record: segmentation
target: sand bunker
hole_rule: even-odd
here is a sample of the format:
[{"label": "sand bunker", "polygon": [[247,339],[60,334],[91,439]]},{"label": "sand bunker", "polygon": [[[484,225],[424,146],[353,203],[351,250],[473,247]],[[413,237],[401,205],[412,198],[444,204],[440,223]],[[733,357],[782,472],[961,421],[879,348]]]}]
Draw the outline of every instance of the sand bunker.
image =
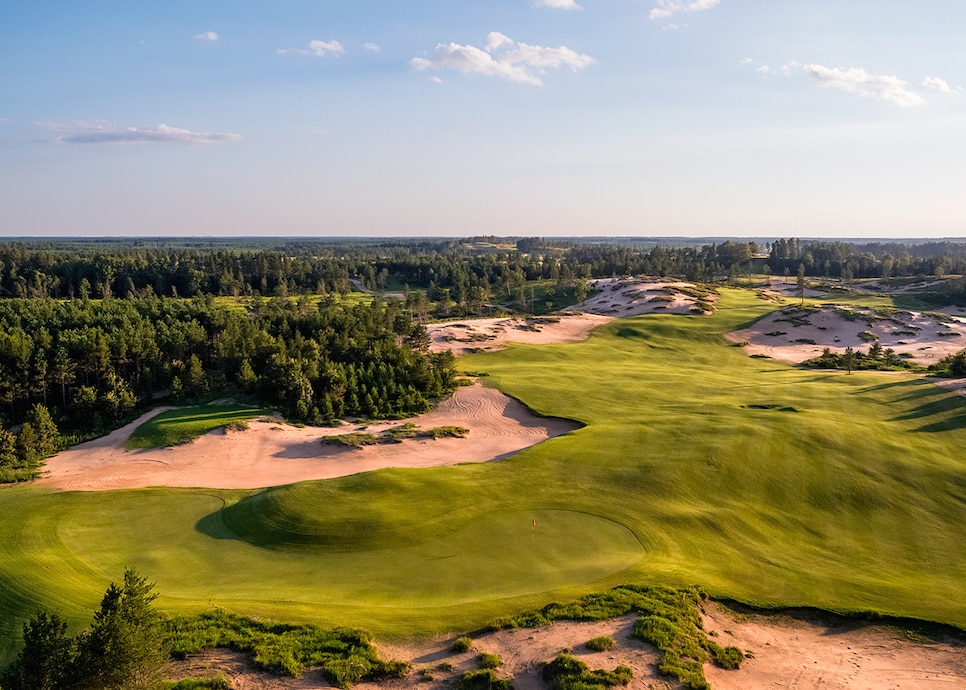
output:
[{"label": "sand bunker", "polygon": [[[728,671],[706,664],[705,672],[714,690],[759,690],[779,687],[794,690],[876,690],[894,688],[927,690],[966,687],[966,637],[948,637],[926,645],[909,640],[890,627],[832,618],[826,624],[809,614],[737,614],[713,602],[705,602],[705,627],[720,645],[734,645],[752,654],[737,671]],[[628,688],[680,689],[681,684],[656,672],[659,654],[652,646],[630,638],[636,614],[608,621],[583,623],[559,621],[545,628],[504,630],[478,637],[471,652],[452,653],[453,636],[412,644],[377,644],[381,658],[412,661],[415,667],[405,678],[354,685],[355,690],[448,690],[463,672],[477,668],[479,652],[498,654],[503,662],[497,674],[510,679],[517,690],[547,690],[540,674],[544,663],[566,648],[592,668],[614,669],[618,664],[631,667],[635,675]],[[172,664],[171,678],[209,676],[221,671],[232,678],[232,687],[253,690],[328,688],[319,670],[309,670],[299,679],[281,679],[252,669],[243,656],[227,650],[213,650]],[[611,651],[594,653],[584,645],[591,638],[608,634],[616,644]]]},{"label": "sand bunker", "polygon": [[585,340],[596,326],[614,320],[610,317],[591,314],[567,314],[558,316],[544,317],[475,319],[426,325],[431,341],[430,349],[435,352],[448,350],[456,354],[504,349],[509,342],[529,344],[552,344]]},{"label": "sand bunker", "polygon": [[433,412],[406,420],[381,421],[367,425],[365,432],[375,434],[410,421],[423,429],[445,426],[463,426],[470,430],[466,438],[408,439],[401,443],[350,449],[320,443],[321,437],[361,430],[356,424],[330,428],[292,426],[279,421],[253,421],[245,431],[214,431],[188,444],[161,449],[126,451],[123,446],[130,433],[148,418],[164,410],[156,410],[105,437],[73,447],[47,460],[45,476],[37,482],[61,491],[78,490],[94,491],[155,486],[229,488],[256,488],[334,477],[390,467],[427,467],[496,460],[579,427],[574,421],[535,417],[522,404],[495,390],[476,385],[460,388]]},{"label": "sand bunker", "polygon": [[886,688],[919,689],[966,687],[966,637],[950,636],[927,643],[911,641],[889,626],[842,620],[827,624],[816,614],[734,614],[720,606],[710,604],[707,608],[706,629],[716,631],[718,644],[735,646],[753,653],[736,672],[706,666],[706,675],[714,690],[749,690],[778,687],[799,690],[827,689],[832,690],[880,690]]},{"label": "sand bunker", "polygon": [[933,312],[917,312],[901,310],[879,312],[868,309],[826,306],[813,310],[801,310],[796,306],[789,306],[768,315],[749,328],[730,333],[726,337],[734,342],[746,342],[745,350],[749,354],[762,354],[781,361],[796,363],[821,355],[825,346],[835,353],[843,353],[848,346],[865,352],[873,342],[878,342],[883,349],[891,348],[899,355],[923,365],[928,365],[966,348],[966,320],[956,308]]}]

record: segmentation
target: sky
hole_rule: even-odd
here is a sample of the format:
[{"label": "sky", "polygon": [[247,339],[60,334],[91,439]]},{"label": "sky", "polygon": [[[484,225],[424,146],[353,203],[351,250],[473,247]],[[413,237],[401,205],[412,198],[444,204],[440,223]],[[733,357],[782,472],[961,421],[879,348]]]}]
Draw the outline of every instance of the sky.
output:
[{"label": "sky", "polygon": [[594,236],[625,236],[925,238],[966,236],[966,4],[960,0],[416,0],[170,0],[164,3],[103,0],[9,1],[0,6],[0,236]]}]

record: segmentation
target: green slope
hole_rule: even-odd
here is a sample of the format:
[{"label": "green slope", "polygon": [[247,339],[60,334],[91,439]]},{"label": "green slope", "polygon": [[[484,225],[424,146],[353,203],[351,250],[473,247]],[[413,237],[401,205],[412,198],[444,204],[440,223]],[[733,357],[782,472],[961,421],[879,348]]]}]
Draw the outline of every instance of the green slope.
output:
[{"label": "green slope", "polygon": [[746,293],[728,291],[715,317],[649,316],[613,322],[582,344],[519,347],[466,359],[462,367],[490,373],[489,381],[545,414],[576,418],[588,426],[497,463],[416,470],[390,470],[263,491],[162,490],[53,494],[32,486],[0,490],[5,519],[0,525],[0,633],[7,639],[40,601],[79,621],[85,620],[107,584],[131,564],[157,582],[163,608],[193,612],[213,605],[276,619],[354,625],[384,634],[423,633],[480,626],[498,615],[626,582],[698,584],[717,594],[764,605],[807,605],[839,610],[872,610],[966,626],[966,540],[960,530],[966,519],[966,400],[909,375],[805,371],[749,357],[720,336],[772,308]]}]

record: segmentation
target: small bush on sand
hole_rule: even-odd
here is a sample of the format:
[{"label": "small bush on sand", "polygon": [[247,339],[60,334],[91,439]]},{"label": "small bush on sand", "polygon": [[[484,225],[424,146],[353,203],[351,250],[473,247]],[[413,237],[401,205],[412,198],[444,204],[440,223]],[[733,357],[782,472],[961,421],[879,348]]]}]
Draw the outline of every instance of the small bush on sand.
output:
[{"label": "small bush on sand", "polygon": [[513,686],[508,679],[499,678],[496,674],[493,669],[480,669],[478,670],[473,670],[463,674],[456,682],[456,690],[512,690]]},{"label": "small bush on sand", "polygon": [[473,642],[471,638],[466,636],[461,636],[455,640],[452,646],[452,650],[455,652],[461,653],[469,651],[473,647]]},{"label": "small bush on sand", "polygon": [[615,645],[614,637],[608,636],[601,636],[590,639],[586,644],[586,647],[591,650],[599,652],[612,650]]},{"label": "small bush on sand", "polygon": [[481,669],[494,669],[502,665],[502,660],[498,654],[488,653],[482,653],[477,657],[478,664]]}]

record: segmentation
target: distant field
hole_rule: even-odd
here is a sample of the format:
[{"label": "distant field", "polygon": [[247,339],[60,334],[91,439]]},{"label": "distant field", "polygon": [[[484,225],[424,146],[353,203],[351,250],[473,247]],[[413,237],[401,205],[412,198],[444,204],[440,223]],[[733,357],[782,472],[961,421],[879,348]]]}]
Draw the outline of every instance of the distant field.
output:
[{"label": "distant field", "polygon": [[381,634],[414,634],[473,629],[501,615],[626,582],[697,584],[718,595],[761,605],[806,605],[841,611],[869,610],[966,626],[966,541],[961,537],[966,518],[966,399],[908,375],[807,371],[747,356],[720,336],[774,308],[748,292],[727,290],[714,317],[659,315],[615,321],[581,344],[519,347],[460,360],[464,370],[490,373],[487,380],[544,414],[575,418],[588,426],[497,463],[416,470],[388,470],[261,491],[152,490],[53,494],[29,485],[0,490],[4,519],[0,524],[0,637],[8,639],[41,601],[79,623],[87,618],[107,584],[131,564],[158,583],[159,605],[170,611],[197,611],[215,605],[272,619],[354,625]]},{"label": "distant field", "polygon": [[232,423],[245,422],[268,412],[264,408],[242,407],[235,405],[207,405],[174,409],[157,415],[138,427],[131,435],[126,443],[127,450],[158,448],[186,443],[209,432]]}]

